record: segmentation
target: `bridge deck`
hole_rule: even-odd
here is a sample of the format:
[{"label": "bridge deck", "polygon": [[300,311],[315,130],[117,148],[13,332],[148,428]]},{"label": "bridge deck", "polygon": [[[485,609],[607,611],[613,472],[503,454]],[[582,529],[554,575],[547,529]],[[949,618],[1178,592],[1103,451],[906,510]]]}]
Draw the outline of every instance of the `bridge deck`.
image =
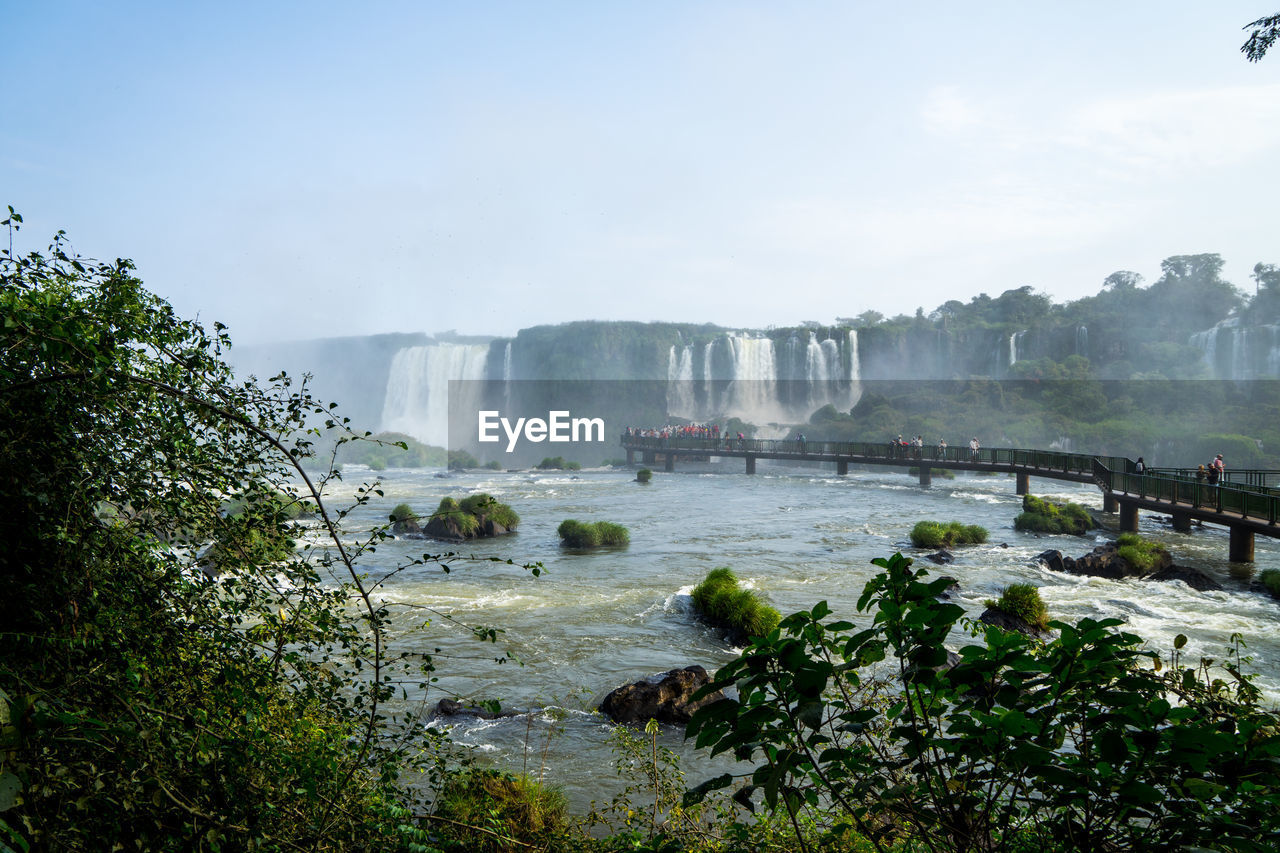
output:
[{"label": "bridge deck", "polygon": [[[843,472],[850,465],[874,465],[921,468],[923,483],[930,468],[1013,473],[1021,478],[1032,476],[1077,482],[1091,482],[1134,514],[1139,507],[1173,515],[1176,523],[1190,519],[1225,525],[1232,529],[1233,540],[1245,531],[1280,539],[1280,492],[1266,472],[1232,472],[1233,476],[1216,486],[1199,481],[1182,469],[1135,473],[1134,463],[1126,458],[1030,449],[982,448],[973,453],[968,447],[926,448],[901,447],[885,443],[637,436],[622,435],[622,448],[654,457],[661,454],[671,459],[688,456],[745,458],[751,472],[757,459],[837,463]],[[1136,530],[1136,514],[1129,521]]]}]

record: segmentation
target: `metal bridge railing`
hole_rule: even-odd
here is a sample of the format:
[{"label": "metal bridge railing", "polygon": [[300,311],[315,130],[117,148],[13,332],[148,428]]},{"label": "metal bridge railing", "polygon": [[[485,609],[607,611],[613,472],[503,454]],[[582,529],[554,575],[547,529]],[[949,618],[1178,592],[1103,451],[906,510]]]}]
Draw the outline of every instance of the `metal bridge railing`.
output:
[{"label": "metal bridge railing", "polygon": [[1280,517],[1280,491],[1230,482],[1212,485],[1194,476],[1172,476],[1164,468],[1141,474],[1109,467],[1099,457],[1094,466],[1095,482],[1106,491],[1123,493],[1132,496],[1228,513],[1239,513],[1243,518],[1264,521],[1274,525]]}]

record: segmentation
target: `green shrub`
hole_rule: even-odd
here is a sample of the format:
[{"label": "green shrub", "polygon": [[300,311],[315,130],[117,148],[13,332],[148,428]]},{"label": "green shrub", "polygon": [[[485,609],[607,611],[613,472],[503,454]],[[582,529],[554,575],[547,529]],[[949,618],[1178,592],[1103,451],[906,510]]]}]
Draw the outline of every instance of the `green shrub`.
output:
[{"label": "green shrub", "polygon": [[1122,533],[1117,539],[1117,555],[1125,560],[1142,574],[1154,569],[1159,562],[1163,560],[1168,553],[1162,546],[1144,539],[1133,533]]},{"label": "green shrub", "polygon": [[776,609],[764,603],[756,592],[741,588],[737,578],[727,566],[712,570],[691,594],[695,608],[706,620],[729,631],[731,640],[736,646],[745,643],[750,637],[767,635],[780,622],[780,614]]},{"label": "green shrub", "polygon": [[563,457],[558,456],[556,457],[546,457],[535,467],[539,469],[576,470],[581,470],[581,463],[570,460],[566,461]]},{"label": "green shrub", "polygon": [[945,523],[927,520],[919,522],[914,526],[909,537],[915,547],[928,548],[936,548],[967,544],[980,544],[987,541],[988,533],[986,529],[976,525],[967,525],[954,521]]},{"label": "green shrub", "polygon": [[558,526],[557,533],[565,546],[576,548],[591,548],[603,546],[617,546],[629,544],[629,531],[623,526],[606,521],[584,523],[573,519],[567,519]]},{"label": "green shrub", "polygon": [[412,519],[416,519],[416,514],[410,506],[406,503],[400,503],[393,508],[390,514],[390,520],[394,522],[404,522]]},{"label": "green shrub", "polygon": [[876,850],[974,851],[1183,850],[1263,851],[1280,835],[1280,776],[1274,735],[1280,716],[1242,672],[1238,650],[1217,668],[1170,659],[1167,665],[1119,620],[1083,618],[1044,643],[1012,631],[966,646],[956,659],[944,643],[965,614],[963,608],[939,597],[951,582],[912,568],[912,560],[899,555],[871,561],[885,570],[868,581],[857,606],[861,618],[833,612],[825,601],[784,618],[777,629],[719,668],[710,687],[734,696],[696,711],[686,731],[698,746],[750,764],[691,789],[686,805],[745,776],[758,785],[763,808],[814,828],[822,836],[806,850],[850,850],[839,835],[849,829],[883,839]]},{"label": "green shrub", "polygon": [[335,460],[339,464],[364,464],[375,470],[382,470],[387,467],[412,468],[431,466],[444,466],[448,460],[444,448],[423,444],[407,434],[392,432],[382,432],[368,437],[345,441],[337,449]]},{"label": "green shrub", "polygon": [[561,791],[524,775],[514,775],[495,770],[473,769],[448,776],[435,803],[435,815],[442,820],[439,827],[446,851],[505,851],[535,847],[539,849],[556,848],[550,840],[568,831],[567,802]]},{"label": "green shrub", "polygon": [[989,600],[985,602],[987,606],[1024,621],[1041,631],[1048,630],[1048,611],[1038,589],[1030,584],[1011,584],[1003,589],[999,600]]},{"label": "green shrub", "polygon": [[519,515],[508,505],[500,502],[487,493],[478,493],[465,498],[459,503],[459,507],[462,511],[475,516],[482,516],[499,524],[508,529],[514,529],[519,523]]},{"label": "green shrub", "polygon": [[642,468],[636,472],[636,481],[642,483],[648,483],[652,480],[653,473],[650,469]]},{"label": "green shrub", "polygon": [[502,466],[497,460],[491,460],[487,462],[483,467],[488,470],[492,470],[496,471],[501,470]]},{"label": "green shrub", "polygon": [[1264,587],[1270,592],[1273,597],[1280,598],[1280,569],[1269,568],[1262,571],[1259,578]]},{"label": "green shrub", "polygon": [[447,454],[448,466],[449,470],[462,470],[480,467],[480,463],[476,458],[466,451],[462,450],[449,450]]},{"label": "green shrub", "polygon": [[1072,502],[1056,503],[1044,500],[1031,495],[1025,495],[1023,499],[1023,511],[1015,520],[1015,529],[1025,531],[1082,535],[1097,525],[1086,507]]},{"label": "green shrub", "polygon": [[430,519],[452,519],[456,524],[461,534],[466,537],[472,536],[479,530],[479,520],[472,514],[464,510],[453,497],[444,497]]}]

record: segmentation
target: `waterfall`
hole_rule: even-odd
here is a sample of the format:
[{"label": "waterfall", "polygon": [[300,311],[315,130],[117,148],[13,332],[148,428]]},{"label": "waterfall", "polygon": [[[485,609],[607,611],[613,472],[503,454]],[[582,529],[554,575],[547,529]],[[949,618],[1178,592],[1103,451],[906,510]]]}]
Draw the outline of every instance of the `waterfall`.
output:
[{"label": "waterfall", "polygon": [[848,334],[848,343],[850,355],[850,369],[848,378],[851,384],[859,382],[861,378],[860,358],[859,358],[857,333],[856,329],[851,329]]},{"label": "waterfall", "polygon": [[1079,325],[1076,330],[1075,354],[1087,358],[1089,357],[1088,340],[1088,332],[1087,327],[1083,325]]},{"label": "waterfall", "polygon": [[694,389],[693,358],[693,345],[682,346],[678,349],[674,344],[669,351],[667,378],[667,413],[672,416],[694,420],[698,419],[698,414]]},{"label": "waterfall", "polygon": [[510,383],[514,378],[513,364],[512,355],[513,343],[509,340],[505,346],[503,369],[503,379],[504,383]]},{"label": "waterfall", "polygon": [[777,391],[777,376],[773,341],[766,337],[750,337],[743,335],[729,335],[727,339],[731,356],[731,382],[726,392],[725,415],[739,417],[746,421],[757,424],[776,422],[784,422],[786,418],[779,403]]},{"label": "waterfall", "polygon": [[857,399],[860,370],[856,331],[850,331],[845,339],[828,338],[820,340],[816,332],[809,332],[807,341],[797,335],[777,344],[769,337],[748,333],[727,333],[704,344],[698,353],[693,345],[676,345],[669,347],[667,363],[667,414],[700,422],[737,417],[756,425],[804,423],[814,411],[829,403],[846,412]]},{"label": "waterfall", "polygon": [[[404,433],[426,443],[442,447],[448,444],[449,380],[484,380],[489,344],[469,345],[449,343],[434,343],[429,345],[401,348],[393,358],[387,383],[381,426],[382,430]],[[462,389],[458,392],[480,394],[481,383],[477,381],[472,390]],[[456,404],[466,406],[466,400],[454,400]]]}]

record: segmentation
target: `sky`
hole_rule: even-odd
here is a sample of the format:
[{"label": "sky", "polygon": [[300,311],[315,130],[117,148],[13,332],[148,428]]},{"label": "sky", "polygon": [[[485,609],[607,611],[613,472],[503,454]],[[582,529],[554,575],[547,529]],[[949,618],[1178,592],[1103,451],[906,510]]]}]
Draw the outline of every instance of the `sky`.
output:
[{"label": "sky", "polygon": [[1257,64],[1240,54],[1248,22],[1280,11],[1280,2],[868,2],[419,2],[7,3],[3,11],[5,84],[0,103],[0,200],[25,216],[15,248],[42,249],[60,228],[86,257],[132,257],[145,284],[186,316],[225,323],[240,343],[393,332],[507,335],[530,325],[588,319],[697,322],[744,329],[832,321],[871,310],[890,316],[1027,285],[1061,302],[1095,293],[1114,270],[1133,270],[1154,282],[1164,257],[1215,251],[1225,259],[1224,277],[1251,293],[1254,263],[1280,263],[1276,166],[1280,152],[1280,48]]}]

